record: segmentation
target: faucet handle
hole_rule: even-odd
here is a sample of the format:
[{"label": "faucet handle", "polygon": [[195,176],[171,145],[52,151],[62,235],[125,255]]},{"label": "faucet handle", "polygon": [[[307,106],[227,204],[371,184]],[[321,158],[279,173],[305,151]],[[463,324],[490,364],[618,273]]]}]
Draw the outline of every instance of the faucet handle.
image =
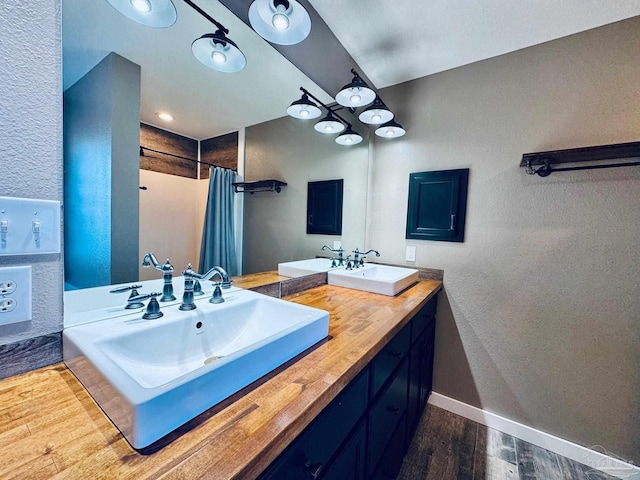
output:
[{"label": "faucet handle", "polygon": [[145,299],[150,298],[147,308],[145,312],[142,317],[144,319],[156,319],[164,316],[160,309],[160,306],[156,298],[163,294],[159,292],[153,292],[148,294],[143,295],[139,295],[129,300],[140,302]]},{"label": "faucet handle", "polygon": [[114,288],[109,291],[109,293],[122,293],[140,288],[142,288],[142,285],[131,285],[129,286],[123,286]]},{"label": "faucet handle", "polygon": [[140,301],[136,301],[133,299],[140,295],[139,294],[137,289],[142,287],[142,285],[132,285],[130,286],[125,286],[117,287],[111,290],[110,289],[110,293],[123,293],[129,291],[131,292],[128,298],[128,302],[124,309],[136,309],[144,307],[144,304]]},{"label": "faucet handle", "polygon": [[217,304],[222,303],[225,301],[222,295],[222,291],[220,287],[221,283],[217,283],[216,282],[214,291],[211,298],[209,300],[210,303]]}]

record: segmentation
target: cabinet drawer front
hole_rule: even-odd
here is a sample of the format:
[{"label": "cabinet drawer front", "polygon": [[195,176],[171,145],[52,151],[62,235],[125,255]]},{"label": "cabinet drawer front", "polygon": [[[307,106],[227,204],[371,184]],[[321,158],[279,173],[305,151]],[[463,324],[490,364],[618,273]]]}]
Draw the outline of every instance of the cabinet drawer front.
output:
[{"label": "cabinet drawer front", "polygon": [[356,430],[351,436],[347,443],[341,448],[339,453],[321,477],[324,480],[364,480],[364,466],[365,444],[366,440],[365,431],[365,422],[361,422],[360,426]]},{"label": "cabinet drawer front", "polygon": [[416,342],[418,338],[424,331],[431,322],[435,321],[435,316],[437,304],[437,297],[434,297],[428,302],[412,320],[411,341],[412,344]]},{"label": "cabinet drawer front", "polygon": [[297,479],[297,478],[308,479],[319,478],[327,464],[365,410],[368,402],[367,389],[369,381],[369,372],[366,368],[356,379],[352,381],[336,399],[324,409],[321,413],[272,465],[260,478],[264,480]]},{"label": "cabinet drawer front", "polygon": [[408,374],[408,358],[405,358],[397,373],[392,381],[374,403],[370,410],[369,415],[368,449],[367,458],[367,471],[372,472],[400,421],[405,418],[404,414],[407,406]]},{"label": "cabinet drawer front", "polygon": [[372,480],[395,480],[401,468],[405,451],[404,444],[404,438],[406,434],[406,422],[401,420],[392,437],[387,447],[384,451],[380,460],[373,474],[368,477]]},{"label": "cabinet drawer front", "polygon": [[378,354],[371,362],[371,399],[375,396],[390,376],[393,371],[400,362],[408,350],[410,339],[410,324],[407,324]]}]

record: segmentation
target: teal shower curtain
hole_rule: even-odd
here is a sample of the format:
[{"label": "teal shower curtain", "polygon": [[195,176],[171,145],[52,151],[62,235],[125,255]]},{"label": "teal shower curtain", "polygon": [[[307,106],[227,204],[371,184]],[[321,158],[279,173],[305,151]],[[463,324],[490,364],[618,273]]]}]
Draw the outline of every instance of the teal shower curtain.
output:
[{"label": "teal shower curtain", "polygon": [[232,184],[236,175],[234,171],[219,167],[211,167],[210,172],[210,180],[208,198],[204,222],[199,263],[199,270],[202,274],[215,266],[219,266],[225,269],[230,276],[238,275],[235,245],[234,224],[234,193]]}]

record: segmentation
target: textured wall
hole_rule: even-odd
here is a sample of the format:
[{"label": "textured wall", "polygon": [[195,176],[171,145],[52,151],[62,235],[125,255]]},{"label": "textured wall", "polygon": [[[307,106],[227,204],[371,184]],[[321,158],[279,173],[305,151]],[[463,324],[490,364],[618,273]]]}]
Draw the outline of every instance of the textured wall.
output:
[{"label": "textured wall", "polygon": [[[279,262],[312,258],[321,253],[320,248],[325,244],[333,246],[333,240],[342,240],[344,250],[364,249],[364,232],[366,204],[368,156],[367,139],[357,146],[346,147],[335,144],[334,135],[322,135],[313,130],[313,123],[286,117],[247,128],[245,165],[247,182],[274,178],[289,183],[280,193],[268,193],[244,194],[244,219],[243,274],[276,269]],[[306,235],[307,182],[311,181],[336,179],[344,178],[343,219],[343,236]]]},{"label": "textured wall", "polygon": [[[0,195],[62,200],[62,125],[60,0],[29,2],[14,0],[3,0],[0,4],[0,109],[0,171]],[[33,265],[33,320],[0,327],[0,345],[62,331],[62,255],[46,255],[42,256],[0,257],[0,266],[15,265]]]},{"label": "textured wall", "polygon": [[[589,447],[599,445],[629,461],[640,462],[640,345],[640,253],[638,242],[640,210],[640,168],[558,173],[545,179],[528,176],[519,165],[522,153],[639,140],[640,61],[640,17],[548,43],[386,89],[381,93],[391,105],[399,106],[398,117],[408,130],[406,137],[388,142],[376,139],[368,240],[388,262],[404,263],[405,245],[417,245],[417,265],[445,269],[445,291],[441,298],[436,348],[435,391]],[[405,229],[409,172],[470,167],[466,238],[463,244],[405,240]]]}]

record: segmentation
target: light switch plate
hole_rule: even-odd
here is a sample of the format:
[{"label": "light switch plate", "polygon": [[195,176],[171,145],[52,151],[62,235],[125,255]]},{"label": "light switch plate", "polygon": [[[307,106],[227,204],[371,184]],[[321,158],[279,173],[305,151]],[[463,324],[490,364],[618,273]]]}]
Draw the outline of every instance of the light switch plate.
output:
[{"label": "light switch plate", "polygon": [[6,267],[0,268],[0,325],[32,320],[32,277],[31,266],[17,266],[15,267]]},{"label": "light switch plate", "polygon": [[59,201],[41,200],[0,196],[0,256],[7,255],[23,255],[61,253],[60,214],[61,206]]},{"label": "light switch plate", "polygon": [[406,246],[406,256],[405,258],[407,262],[415,262],[416,260],[416,246]]},{"label": "light switch plate", "polygon": [[334,241],[333,244],[333,250],[339,250],[341,247],[341,241]]}]

